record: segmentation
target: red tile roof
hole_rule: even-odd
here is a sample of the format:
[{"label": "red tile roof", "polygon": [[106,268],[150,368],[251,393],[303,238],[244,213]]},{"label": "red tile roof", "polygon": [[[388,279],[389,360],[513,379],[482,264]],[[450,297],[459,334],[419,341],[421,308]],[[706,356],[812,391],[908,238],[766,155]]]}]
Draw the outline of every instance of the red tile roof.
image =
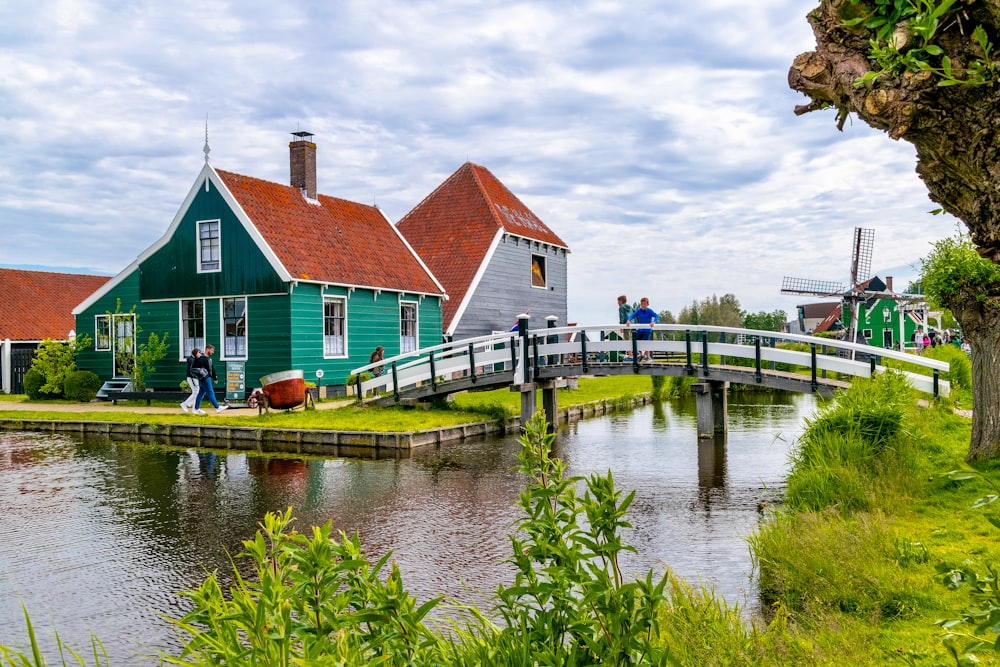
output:
[{"label": "red tile roof", "polygon": [[65,340],[70,331],[76,329],[76,321],[71,311],[111,278],[104,276],[48,272],[0,268],[0,339],[31,341],[46,339]]},{"label": "red tile roof", "polygon": [[443,327],[448,330],[456,313],[499,230],[515,235],[564,248],[569,247],[533,213],[486,168],[466,162],[411,211],[399,220],[397,227],[442,284],[449,297],[443,308]]},{"label": "red tile roof", "polygon": [[363,286],[428,294],[441,294],[442,290],[410,250],[378,208],[318,194],[319,205],[309,203],[297,188],[233,173],[217,170],[219,176],[293,279]]}]

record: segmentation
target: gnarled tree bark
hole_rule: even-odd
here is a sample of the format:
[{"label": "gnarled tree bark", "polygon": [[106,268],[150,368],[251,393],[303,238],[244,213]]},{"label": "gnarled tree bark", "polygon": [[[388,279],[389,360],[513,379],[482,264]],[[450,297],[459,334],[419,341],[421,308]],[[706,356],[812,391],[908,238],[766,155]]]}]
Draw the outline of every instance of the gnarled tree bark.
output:
[{"label": "gnarled tree bark", "polygon": [[[870,43],[877,35],[861,25],[848,27],[843,24],[851,4],[843,0],[825,0],[807,16],[817,41],[816,50],[797,56],[789,72],[789,86],[811,98],[810,103],[795,108],[797,114],[833,107],[837,110],[839,128],[852,112],[871,126],[886,131],[890,137],[911,142],[917,150],[917,172],[926,185],[931,199],[967,225],[972,240],[981,256],[1000,264],[1000,85],[963,85],[939,86],[939,77],[928,71],[885,74],[859,87],[854,84],[869,71],[877,68],[869,59]],[[969,458],[991,458],[1000,455],[1000,313],[993,303],[984,303],[948,304],[972,346],[973,383],[975,403]],[[952,73],[957,77],[974,61],[985,55],[972,36],[975,26],[982,25],[993,44],[1000,42],[1000,0],[959,0],[962,10],[943,19],[933,40],[951,60]],[[906,25],[899,25],[896,32],[902,45],[907,39]]]}]

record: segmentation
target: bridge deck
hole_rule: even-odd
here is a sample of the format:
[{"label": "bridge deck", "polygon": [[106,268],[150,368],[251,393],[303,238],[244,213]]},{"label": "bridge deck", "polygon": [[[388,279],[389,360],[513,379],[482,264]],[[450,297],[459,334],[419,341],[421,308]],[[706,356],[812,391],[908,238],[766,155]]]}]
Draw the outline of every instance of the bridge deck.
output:
[{"label": "bridge deck", "polygon": [[[379,365],[386,374],[357,381],[358,394],[384,404],[405,400],[425,400],[461,391],[490,389],[501,386],[521,387],[528,383],[546,383],[561,377],[636,374],[697,378],[701,380],[765,386],[778,389],[831,396],[836,390],[850,385],[842,378],[867,377],[886,371],[883,359],[894,359],[923,369],[923,373],[903,371],[916,390],[935,395],[948,395],[949,384],[938,376],[950,367],[944,362],[903,352],[794,334],[707,326],[692,330],[685,325],[655,325],[653,340],[638,341],[621,335],[620,325],[552,328],[526,331],[524,335],[508,332],[442,344],[371,364],[351,371],[357,377]],[[652,354],[656,362],[637,364],[630,359],[641,354]],[[742,359],[745,365],[729,365],[726,360]]]}]

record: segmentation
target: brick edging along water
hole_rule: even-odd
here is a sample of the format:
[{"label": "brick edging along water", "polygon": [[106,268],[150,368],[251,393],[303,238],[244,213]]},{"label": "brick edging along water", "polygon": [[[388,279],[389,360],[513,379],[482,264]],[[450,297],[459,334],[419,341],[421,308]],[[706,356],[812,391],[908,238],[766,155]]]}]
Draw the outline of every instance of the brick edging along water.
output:
[{"label": "brick edging along water", "polygon": [[[515,416],[502,420],[492,420],[411,432],[338,431],[310,429],[283,429],[176,423],[111,422],[76,420],[23,419],[11,418],[0,419],[0,429],[69,434],[179,446],[327,456],[369,456],[376,451],[404,452],[416,448],[476,437],[513,432],[520,428],[520,417]],[[648,394],[625,399],[601,400],[559,409],[560,423],[603,414],[627,407],[643,405],[649,402]]]}]

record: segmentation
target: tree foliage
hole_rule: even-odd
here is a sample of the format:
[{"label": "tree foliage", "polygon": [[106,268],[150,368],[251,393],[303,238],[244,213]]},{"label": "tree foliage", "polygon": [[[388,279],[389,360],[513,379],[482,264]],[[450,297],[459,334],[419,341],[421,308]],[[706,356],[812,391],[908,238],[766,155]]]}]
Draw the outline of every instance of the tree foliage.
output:
[{"label": "tree foliage", "polygon": [[970,239],[962,236],[942,239],[936,243],[932,252],[922,263],[922,286],[934,304],[951,309],[956,306],[962,310],[973,304],[985,305],[993,297],[1000,295],[1000,266],[980,256]]},{"label": "tree foliage", "polygon": [[744,328],[768,331],[781,331],[783,326],[787,323],[788,319],[787,313],[783,310],[777,309],[771,312],[761,311],[754,313],[744,312],[743,326]]},{"label": "tree foliage", "polygon": [[60,341],[45,339],[36,351],[33,359],[31,368],[41,375],[44,380],[38,391],[42,397],[62,397],[66,376],[76,370],[76,358],[79,351],[89,346],[91,340],[88,335],[81,335],[70,341]]},{"label": "tree foliage", "polygon": [[699,302],[695,301],[681,310],[677,318],[678,323],[685,324],[713,326],[739,327],[743,325],[744,315],[738,299],[732,294],[725,294],[721,298],[716,295],[706,298]]}]

